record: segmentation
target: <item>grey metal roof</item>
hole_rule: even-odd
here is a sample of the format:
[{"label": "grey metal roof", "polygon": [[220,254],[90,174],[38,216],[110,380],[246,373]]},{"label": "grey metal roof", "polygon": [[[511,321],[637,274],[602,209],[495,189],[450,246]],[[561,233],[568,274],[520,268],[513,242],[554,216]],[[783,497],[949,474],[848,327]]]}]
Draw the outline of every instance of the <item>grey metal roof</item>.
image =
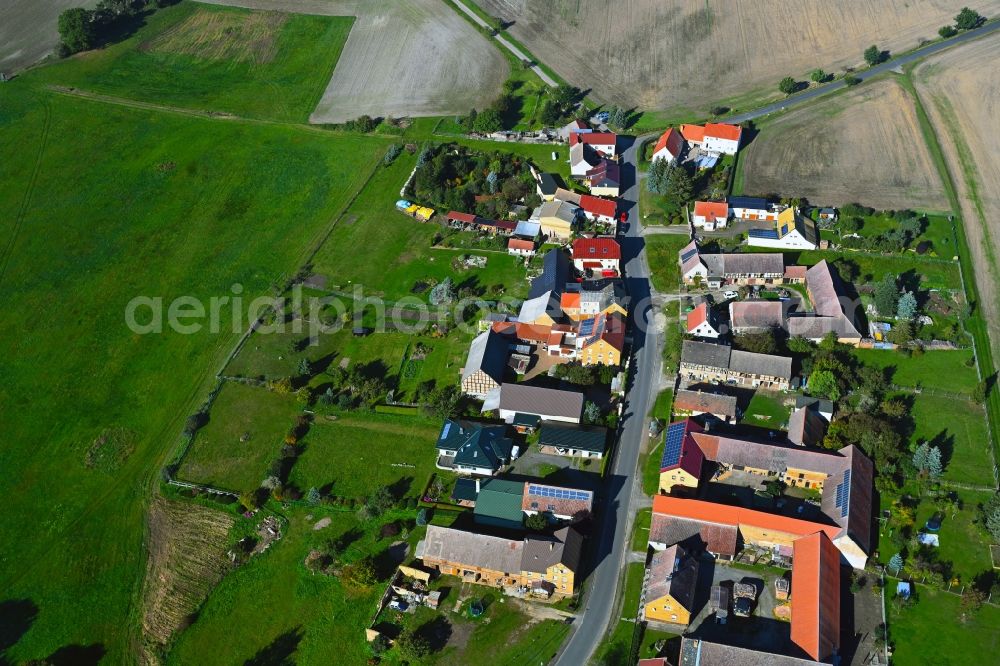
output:
[{"label": "grey metal roof", "polygon": [[605,428],[591,427],[576,427],[551,424],[543,424],[539,430],[539,444],[559,448],[569,448],[586,451],[601,453],[605,452],[607,441],[607,432]]},{"label": "grey metal roof", "polygon": [[723,271],[725,275],[760,274],[773,274],[784,275],[784,258],[782,253],[748,253],[729,253],[721,255],[723,259]]},{"label": "grey metal roof", "polygon": [[547,416],[579,419],[582,412],[584,397],[582,393],[513,383],[506,383],[501,386],[499,407],[501,410],[540,415],[544,420]]},{"label": "grey metal roof", "polygon": [[675,544],[662,551],[654,552],[647,570],[645,601],[648,603],[661,598],[668,594],[678,603],[689,611],[694,611],[694,601],[699,569],[698,560],[690,555],[682,546]]},{"label": "grey metal roof", "polygon": [[551,173],[544,172],[539,174],[539,187],[543,194],[554,194],[559,185],[559,184],[555,175]]}]

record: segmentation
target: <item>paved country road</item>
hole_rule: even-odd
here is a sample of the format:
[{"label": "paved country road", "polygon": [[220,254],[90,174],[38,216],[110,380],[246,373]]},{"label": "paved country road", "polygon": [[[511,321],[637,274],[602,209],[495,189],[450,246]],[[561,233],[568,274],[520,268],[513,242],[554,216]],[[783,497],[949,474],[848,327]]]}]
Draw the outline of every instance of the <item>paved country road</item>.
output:
[{"label": "paved country road", "polygon": [[[893,69],[916,61],[930,55],[991,33],[1000,30],[1000,21],[994,21],[949,39],[929,44],[903,55],[893,58],[868,69],[854,72],[853,75],[863,80],[873,77]],[[814,88],[804,92],[750,111],[727,118],[726,122],[739,123],[793,107],[846,87],[844,80],[839,80]]]},{"label": "paved country road", "polygon": [[[628,214],[628,232],[618,237],[622,247],[625,275],[631,301],[633,352],[630,369],[631,387],[627,395],[618,445],[606,485],[605,495],[592,538],[596,541],[593,548],[592,569],[586,577],[585,606],[556,663],[560,666],[578,666],[588,662],[605,635],[615,609],[615,598],[630,539],[632,515],[641,494],[641,487],[636,481],[636,469],[647,426],[646,418],[658,390],[661,374],[661,337],[652,325],[653,315],[649,274],[638,208],[639,186],[636,167],[642,142],[650,137],[638,137],[622,151],[622,178],[628,186],[620,198],[620,205]],[[634,613],[634,609],[625,609],[624,614]],[[623,144],[631,139],[619,137]]]},{"label": "paved country road", "polygon": [[[504,37],[501,33],[497,33],[494,38],[517,58],[522,61],[534,61]],[[452,0],[457,7],[479,25],[486,28],[491,29],[491,26],[460,0]],[[536,64],[530,68],[550,87],[557,87],[557,82],[547,74]]]}]

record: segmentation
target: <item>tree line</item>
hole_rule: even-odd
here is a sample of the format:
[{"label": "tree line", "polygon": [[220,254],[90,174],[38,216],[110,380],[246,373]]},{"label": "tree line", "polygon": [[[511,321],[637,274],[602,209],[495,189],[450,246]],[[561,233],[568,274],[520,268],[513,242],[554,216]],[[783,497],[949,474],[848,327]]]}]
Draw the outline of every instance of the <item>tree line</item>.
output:
[{"label": "tree line", "polygon": [[148,9],[161,8],[175,3],[179,0],[100,0],[92,10],[79,7],[64,10],[58,17],[58,30],[60,37],[60,43],[57,48],[57,55],[64,57],[114,41],[122,35],[138,16]]}]

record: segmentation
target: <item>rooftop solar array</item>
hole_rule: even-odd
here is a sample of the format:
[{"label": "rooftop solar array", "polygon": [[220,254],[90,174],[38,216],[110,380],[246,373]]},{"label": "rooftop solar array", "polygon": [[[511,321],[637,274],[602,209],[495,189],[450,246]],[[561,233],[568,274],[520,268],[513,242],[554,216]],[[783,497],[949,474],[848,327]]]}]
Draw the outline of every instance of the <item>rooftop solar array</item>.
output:
[{"label": "rooftop solar array", "polygon": [[689,250],[681,255],[682,262],[685,262],[693,256],[697,255],[699,251],[696,248]]},{"label": "rooftop solar array", "polygon": [[683,442],[686,431],[686,422],[680,422],[668,426],[665,438],[664,452],[661,461],[661,469],[679,464]]},{"label": "rooftop solar array", "polygon": [[580,323],[578,331],[578,335],[582,337],[590,336],[594,330],[596,319],[586,319]]},{"label": "rooftop solar array", "polygon": [[440,436],[440,440],[444,440],[448,438],[450,431],[451,425],[452,425],[450,421],[446,421],[443,427],[442,432]]},{"label": "rooftop solar array", "polygon": [[841,517],[846,517],[849,511],[850,497],[850,481],[851,469],[844,470],[843,480],[836,488],[836,498],[835,505],[841,509]]},{"label": "rooftop solar array", "polygon": [[590,501],[592,497],[592,493],[588,491],[547,486],[529,485],[528,491],[529,495],[559,499],[586,501]]},{"label": "rooftop solar array", "polygon": [[750,229],[748,232],[749,237],[756,238],[777,240],[779,237],[777,232],[773,229]]}]

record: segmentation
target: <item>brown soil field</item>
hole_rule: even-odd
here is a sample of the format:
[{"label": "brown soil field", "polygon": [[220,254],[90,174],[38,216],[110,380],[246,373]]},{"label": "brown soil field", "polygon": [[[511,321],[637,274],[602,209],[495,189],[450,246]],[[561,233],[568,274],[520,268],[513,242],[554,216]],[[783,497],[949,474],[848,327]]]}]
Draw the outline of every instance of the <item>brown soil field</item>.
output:
[{"label": "brown soil field", "polygon": [[939,175],[921,133],[914,102],[910,94],[895,81],[882,79],[796,109],[763,124],[757,137],[745,148],[741,159],[744,172],[744,193],[754,195],[777,194],[781,196],[806,197],[816,205],[838,205],[854,202],[880,209],[910,208],[936,211],[948,209],[948,201]]},{"label": "brown soil field", "polygon": [[65,9],[82,6],[89,7],[96,5],[97,0],[1,0],[0,5],[0,71],[8,75],[31,65],[52,53],[59,41],[57,26],[58,15]]},{"label": "brown soil field", "polygon": [[340,16],[355,16],[356,20],[325,92],[310,119],[313,123],[339,123],[362,115],[403,117],[465,114],[472,108],[482,109],[498,97],[509,72],[509,63],[498,48],[453,9],[440,0],[205,0],[210,3],[258,9]]},{"label": "brown soil field", "polygon": [[143,45],[143,49],[155,52],[185,54],[205,59],[224,60],[261,64],[273,60],[277,47],[277,37],[288,15],[280,12],[255,12],[247,14],[224,13],[199,10],[180,23]]},{"label": "brown soil field", "polygon": [[666,0],[478,0],[478,5],[491,14],[515,23],[507,30],[543,62],[580,89],[591,89],[593,98],[604,103],[703,115],[713,104],[739,105],[739,96],[779,95],[775,87],[783,76],[805,77],[816,66],[831,72],[863,64],[862,51],[873,43],[891,51],[911,49],[922,39],[936,38],[938,28],[950,22],[964,3],[988,16],[1000,14],[999,0],[970,0],[961,4],[945,0]]},{"label": "brown soil field", "polygon": [[964,227],[976,272],[980,303],[987,321],[994,360],[1000,358],[1000,271],[997,264],[997,255],[1000,250],[1000,92],[1000,70],[995,65],[1000,59],[1000,35],[992,35],[930,57],[912,72],[918,94],[934,126],[957,190]]},{"label": "brown soil field", "polygon": [[173,633],[183,626],[229,569],[230,564],[226,555],[228,532],[235,520],[230,514],[192,503],[172,501],[157,497],[150,507],[148,522],[148,550],[149,556],[143,594],[142,630],[144,645],[143,654],[145,663],[157,663],[158,649],[168,643]]}]

